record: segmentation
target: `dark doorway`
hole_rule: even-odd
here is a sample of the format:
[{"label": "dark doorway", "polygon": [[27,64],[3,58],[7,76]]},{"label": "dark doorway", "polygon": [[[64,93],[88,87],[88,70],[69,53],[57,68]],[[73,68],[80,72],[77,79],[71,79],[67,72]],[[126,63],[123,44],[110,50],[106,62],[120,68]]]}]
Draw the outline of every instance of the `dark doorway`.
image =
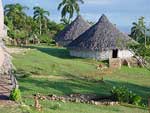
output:
[{"label": "dark doorway", "polygon": [[118,49],[114,49],[112,54],[112,58],[118,58]]}]

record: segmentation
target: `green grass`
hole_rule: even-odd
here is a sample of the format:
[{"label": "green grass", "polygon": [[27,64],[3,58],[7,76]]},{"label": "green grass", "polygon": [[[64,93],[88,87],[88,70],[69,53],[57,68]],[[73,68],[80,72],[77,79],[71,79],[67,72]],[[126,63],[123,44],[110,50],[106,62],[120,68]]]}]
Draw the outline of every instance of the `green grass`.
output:
[{"label": "green grass", "polygon": [[[42,105],[42,109],[43,113],[131,113],[135,112],[136,113],[148,113],[148,111],[144,109],[135,108],[122,106],[117,106],[119,105],[113,106],[98,106],[86,104],[76,103],[72,103],[68,102],[66,103],[58,102],[54,101],[56,102],[48,101],[42,101],[40,102]],[[32,109],[31,107],[32,111],[31,113],[38,113],[33,107]],[[32,106],[33,102],[34,101],[29,100],[27,100]]]},{"label": "green grass", "polygon": [[[114,86],[125,86],[139,95],[143,97],[143,102],[147,103],[147,99],[150,95],[150,72],[143,68],[132,68],[124,67],[120,70],[117,70],[111,73],[104,73],[100,70],[97,70],[96,67],[100,62],[94,61],[96,60],[85,59],[70,57],[68,52],[65,48],[61,48],[41,46],[37,47],[35,46],[31,46],[31,50],[25,53],[20,55],[16,54],[13,54],[13,62],[18,72],[29,73],[33,76],[25,77],[17,77],[23,97],[27,97],[39,92],[44,95],[52,94],[63,95],[74,93],[93,93],[99,95],[110,95],[111,88]],[[61,103],[61,108],[57,110],[54,110],[48,106],[53,106],[50,104],[54,104],[57,102],[50,102],[44,101],[42,104],[46,113],[85,113],[129,113],[133,112],[140,113],[145,113],[145,111],[136,108],[132,108],[121,106],[108,106],[110,107],[102,106],[95,106],[83,104],[67,103]],[[27,105],[33,105],[33,99],[22,98]],[[101,80],[103,76],[104,81]]]}]

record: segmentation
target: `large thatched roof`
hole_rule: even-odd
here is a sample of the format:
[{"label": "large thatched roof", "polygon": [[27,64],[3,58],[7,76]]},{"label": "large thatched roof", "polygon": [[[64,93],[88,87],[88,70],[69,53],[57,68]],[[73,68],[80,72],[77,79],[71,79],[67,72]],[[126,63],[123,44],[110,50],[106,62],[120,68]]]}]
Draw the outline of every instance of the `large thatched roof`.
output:
[{"label": "large thatched roof", "polygon": [[105,15],[102,15],[99,21],[85,32],[81,35],[78,38],[68,45],[68,47],[69,49],[82,50],[100,51],[102,51],[112,49],[122,49],[126,47],[127,43],[131,41],[132,39],[130,37],[123,33],[118,30],[115,25],[114,25],[109,21]]},{"label": "large thatched roof", "polygon": [[63,30],[59,33],[55,39],[57,43],[61,42],[61,41],[65,42],[64,41],[68,42],[72,42],[74,40],[80,35],[87,30],[90,26],[91,25],[80,16],[78,16],[74,21]]}]

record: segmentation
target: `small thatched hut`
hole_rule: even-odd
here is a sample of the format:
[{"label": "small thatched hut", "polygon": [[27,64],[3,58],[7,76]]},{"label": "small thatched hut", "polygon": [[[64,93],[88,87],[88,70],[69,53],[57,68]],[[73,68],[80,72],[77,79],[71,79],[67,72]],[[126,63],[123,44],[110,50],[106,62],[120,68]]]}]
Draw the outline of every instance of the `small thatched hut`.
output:
[{"label": "small thatched hut", "polygon": [[63,28],[65,29],[61,31],[55,39],[55,41],[56,41],[58,45],[62,46],[66,46],[74,40],[80,35],[87,30],[90,26],[91,25],[80,16],[78,16],[72,23],[65,28]]},{"label": "small thatched hut", "polygon": [[102,15],[102,16],[98,22],[87,30],[87,31],[80,35],[78,38],[68,45],[68,49],[70,50],[70,55],[73,56],[87,58],[91,58],[101,60],[106,60],[110,58],[125,58],[132,57],[133,55],[133,53],[129,51],[127,47],[128,43],[132,41],[132,40],[130,37],[123,33],[118,30],[115,25],[114,25],[109,21],[105,15]]}]

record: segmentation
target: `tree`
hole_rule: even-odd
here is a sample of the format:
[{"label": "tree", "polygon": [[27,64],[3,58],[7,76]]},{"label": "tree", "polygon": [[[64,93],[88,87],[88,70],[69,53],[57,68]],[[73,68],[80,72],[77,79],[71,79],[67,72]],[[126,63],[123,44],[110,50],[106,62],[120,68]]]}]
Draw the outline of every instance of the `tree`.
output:
[{"label": "tree", "polygon": [[143,43],[143,39],[146,47],[146,33],[147,31],[146,26],[144,21],[144,17],[140,17],[142,18],[139,18],[137,23],[135,22],[133,23],[133,27],[131,29],[131,37],[133,37],[137,42],[142,43]]},{"label": "tree", "polygon": [[33,16],[34,20],[36,20],[39,24],[39,33],[41,36],[42,32],[42,27],[45,28],[47,28],[48,16],[51,14],[49,12],[44,10],[44,9],[37,6],[33,8],[34,12],[34,18]]},{"label": "tree", "polygon": [[9,4],[5,5],[4,9],[5,19],[5,23],[8,27],[9,28],[8,32],[8,36],[9,36],[13,39],[14,43],[16,41],[18,45],[21,41],[18,40],[22,40],[26,38],[27,38],[28,34],[27,29],[26,31],[25,26],[27,26],[26,24],[27,16],[25,12],[25,10],[28,10],[28,7],[22,6],[23,5],[16,3],[18,4]]},{"label": "tree", "polygon": [[[75,10],[78,16],[79,15],[80,9],[78,2],[82,3],[83,5],[84,1],[82,0],[62,0],[62,1],[58,6],[58,10],[62,9],[61,14],[61,16],[63,20],[67,19],[69,21],[66,22],[70,23],[72,17],[73,17]],[[67,18],[67,14],[69,17]]]},{"label": "tree", "polygon": [[27,16],[25,12],[25,10],[28,10],[28,7],[22,6],[23,5],[16,3],[18,4],[9,4],[4,7],[4,13],[6,17],[7,15],[7,18],[11,21],[12,21],[13,24],[16,29],[20,29],[21,28],[25,25],[25,21]]},{"label": "tree", "polygon": [[60,20],[64,26],[66,26],[70,24],[70,20],[66,19],[67,18],[63,18]]}]

